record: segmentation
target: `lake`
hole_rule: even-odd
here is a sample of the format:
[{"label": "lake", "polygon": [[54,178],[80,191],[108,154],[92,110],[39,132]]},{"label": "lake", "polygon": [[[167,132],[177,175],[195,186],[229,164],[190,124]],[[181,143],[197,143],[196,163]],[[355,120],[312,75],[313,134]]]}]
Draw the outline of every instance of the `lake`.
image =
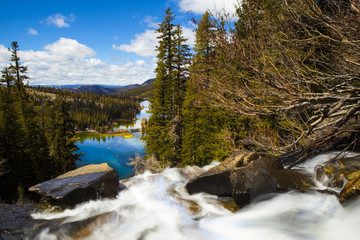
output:
[{"label": "lake", "polygon": [[[98,164],[106,162],[114,169],[118,171],[120,179],[128,178],[134,175],[132,166],[128,165],[129,158],[134,158],[136,153],[144,157],[145,152],[145,141],[140,140],[142,133],[140,132],[131,132],[132,138],[124,138],[124,136],[98,137],[97,138],[91,137],[75,142],[79,149],[76,153],[84,153],[80,158],[82,160],[77,162],[77,166],[79,167],[91,164]],[[141,118],[148,118],[150,114],[146,112],[149,108],[149,101],[145,101],[140,103],[143,108],[140,113],[136,116],[137,120],[119,126],[116,128],[125,129],[141,128]]]}]

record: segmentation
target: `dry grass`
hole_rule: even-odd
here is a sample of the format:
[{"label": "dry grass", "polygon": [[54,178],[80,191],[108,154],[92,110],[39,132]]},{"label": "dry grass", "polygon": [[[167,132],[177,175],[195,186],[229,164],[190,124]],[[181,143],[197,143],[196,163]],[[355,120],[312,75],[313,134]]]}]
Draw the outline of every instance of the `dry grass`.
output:
[{"label": "dry grass", "polygon": [[130,158],[130,162],[127,164],[134,167],[134,171],[136,175],[144,173],[145,171],[149,171],[152,173],[158,173],[162,172],[168,167],[169,167],[168,163],[158,161],[153,155],[150,157],[145,159],[143,158],[138,154],[137,155],[136,153],[135,158]]}]

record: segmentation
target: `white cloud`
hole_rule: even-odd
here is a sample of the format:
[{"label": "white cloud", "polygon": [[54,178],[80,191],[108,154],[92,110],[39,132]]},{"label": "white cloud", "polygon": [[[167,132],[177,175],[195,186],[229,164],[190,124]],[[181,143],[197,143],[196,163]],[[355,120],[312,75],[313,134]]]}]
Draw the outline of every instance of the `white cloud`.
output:
[{"label": "white cloud", "polygon": [[187,44],[192,47],[194,46],[195,40],[195,34],[194,30],[186,27],[182,27],[183,35],[187,39]]},{"label": "white cloud", "polygon": [[10,58],[11,55],[9,50],[4,45],[0,45],[0,62],[7,63],[5,62],[9,62]]},{"label": "white cloud", "polygon": [[[159,36],[160,35],[153,30],[149,30],[149,29],[144,32],[145,33],[137,34],[135,35],[135,39],[131,39],[130,44],[121,44],[120,46],[116,46],[115,44],[112,45],[113,49],[127,52],[131,52],[143,57],[148,57],[152,56],[152,57],[157,55],[156,50],[156,46],[158,45],[158,41],[157,36]],[[187,44],[193,47],[195,39],[195,34],[192,29],[184,27],[182,27],[183,35],[184,37],[188,39]]]},{"label": "white cloud", "polygon": [[65,16],[59,13],[52,15],[48,17],[43,21],[40,22],[49,25],[54,25],[60,28],[65,27],[70,27],[70,24],[67,22],[74,22],[76,17],[74,14],[70,14],[69,16]]},{"label": "white cloud", "polygon": [[72,58],[73,57],[81,57],[79,58],[86,57],[91,57],[95,55],[95,51],[92,49],[82,44],[81,44],[75,40],[66,38],[61,38],[56,42],[45,46],[44,49],[55,55]]},{"label": "white cloud", "polygon": [[155,49],[158,41],[157,38],[158,34],[153,30],[149,30],[149,29],[144,32],[145,33],[137,34],[135,35],[135,39],[131,39],[130,44],[121,44],[120,46],[116,46],[115,44],[112,45],[113,49],[128,52],[132,52],[137,54],[138,55],[143,57],[156,56],[156,52]]},{"label": "white cloud", "polygon": [[235,6],[237,6],[239,1],[237,0],[180,0],[178,4],[181,10],[185,12],[190,11],[195,12],[193,13],[201,14],[208,10],[212,12],[224,11],[231,14],[235,13]]},{"label": "white cloud", "polygon": [[[89,47],[73,39],[61,38],[59,40],[51,44],[46,45],[42,51],[32,51],[34,50],[19,51],[19,56],[23,65],[28,66],[29,83],[32,85],[53,85],[76,84],[96,84],[119,85],[126,85],[136,83],[141,83],[146,80],[154,77],[154,71],[156,63],[154,58],[142,60],[127,61],[118,65],[111,65],[95,57],[95,51]],[[4,45],[0,45],[0,66],[3,67],[9,64],[10,53]]]},{"label": "white cloud", "polygon": [[30,29],[29,27],[28,32],[30,35],[34,35],[35,36],[40,34],[35,30],[36,29],[31,28]]},{"label": "white cloud", "polygon": [[151,28],[158,28],[160,23],[158,21],[157,23],[158,17],[146,16],[143,20],[144,23],[147,24],[148,27]]}]

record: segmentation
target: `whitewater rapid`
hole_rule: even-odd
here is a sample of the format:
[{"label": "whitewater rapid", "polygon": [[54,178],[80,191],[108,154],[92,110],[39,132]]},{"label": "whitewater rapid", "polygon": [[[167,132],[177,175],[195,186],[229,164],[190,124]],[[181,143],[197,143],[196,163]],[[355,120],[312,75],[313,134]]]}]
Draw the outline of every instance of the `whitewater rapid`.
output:
[{"label": "whitewater rapid", "polygon": [[[116,199],[111,199],[92,201],[78,205],[73,209],[69,209],[62,212],[53,212],[47,211],[33,214],[32,218],[50,223],[48,225],[43,224],[35,239],[47,240],[64,239],[110,240],[114,239],[175,240],[191,239],[202,240],[208,239],[212,240],[241,239],[251,240],[266,239],[286,240],[301,239],[359,239],[360,233],[360,200],[343,207],[335,196],[315,191],[305,193],[291,192],[275,195],[268,200],[255,202],[233,213],[224,208],[216,196],[205,194],[189,195],[185,189],[186,182],[191,178],[215,165],[216,163],[203,168],[191,167],[184,169],[170,168],[159,174],[146,173],[121,181],[128,188],[119,193]],[[311,170],[315,165],[320,164],[332,156],[328,154],[322,154],[299,167]],[[74,233],[72,226],[76,223],[95,218],[83,228]]]}]

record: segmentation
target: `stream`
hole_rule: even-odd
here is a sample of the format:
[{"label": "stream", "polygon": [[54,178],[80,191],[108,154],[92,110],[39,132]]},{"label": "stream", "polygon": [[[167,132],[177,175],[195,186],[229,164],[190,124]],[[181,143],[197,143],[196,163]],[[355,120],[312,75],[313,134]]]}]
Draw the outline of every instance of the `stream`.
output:
[{"label": "stream", "polygon": [[[177,239],[211,240],[238,239],[254,240],[263,239],[289,240],[300,239],[359,239],[360,233],[360,201],[355,201],[342,207],[336,196],[318,192],[314,190],[303,193],[293,192],[277,194],[266,200],[255,202],[233,213],[224,208],[216,196],[205,194],[189,195],[185,189],[185,185],[188,180],[218,164],[213,162],[211,165],[201,168],[196,167],[176,168],[170,168],[159,174],[146,173],[121,181],[128,188],[118,193],[116,199],[109,199],[92,201],[78,205],[73,209],[68,209],[62,212],[55,212],[47,211],[33,214],[32,217],[46,222],[39,230],[35,238],[40,240],[71,239],[105,240],[120,239],[144,239],[148,240]],[[322,164],[336,153],[329,153],[320,155],[297,167],[313,172],[316,164]],[[321,188],[322,183],[318,183],[317,188]]]}]

